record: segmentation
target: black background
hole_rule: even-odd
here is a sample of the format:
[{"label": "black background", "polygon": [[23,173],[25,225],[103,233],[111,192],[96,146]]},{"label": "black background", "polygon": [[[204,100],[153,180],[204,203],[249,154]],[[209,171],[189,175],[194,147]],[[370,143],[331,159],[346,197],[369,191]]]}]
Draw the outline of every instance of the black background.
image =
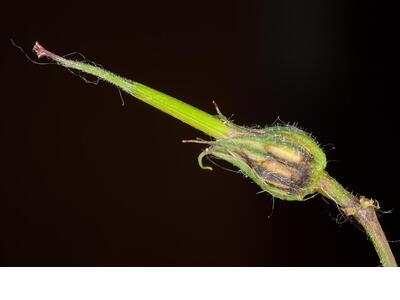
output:
[{"label": "black background", "polygon": [[[184,100],[206,111],[213,112],[212,100],[216,100],[223,112],[242,125],[270,125],[279,117],[284,123],[295,123],[315,136],[328,152],[328,171],[350,190],[379,200],[384,210],[394,209],[392,213],[382,215],[380,219],[389,239],[399,239],[399,200],[396,194],[398,176],[391,176],[396,160],[394,119],[389,117],[393,100],[389,71],[392,64],[393,43],[384,9],[372,3],[351,1],[282,1],[132,1],[128,3],[18,2],[2,4],[1,96],[0,233],[0,266],[377,266],[379,262],[370,243],[362,231],[350,222],[338,224],[336,207],[319,196],[302,203],[276,200],[271,218],[272,202],[270,195],[258,194],[259,187],[238,175],[217,168],[214,172],[201,171],[195,159],[201,150],[200,145],[181,145],[181,139],[205,136],[125,94],[126,106],[122,107],[117,89],[107,84],[89,85],[58,66],[40,66],[30,63],[9,41],[10,37],[33,57],[30,50],[37,39],[50,50],[61,55],[76,51],[116,73],[143,83]],[[400,258],[400,243],[392,243],[394,254]]]}]

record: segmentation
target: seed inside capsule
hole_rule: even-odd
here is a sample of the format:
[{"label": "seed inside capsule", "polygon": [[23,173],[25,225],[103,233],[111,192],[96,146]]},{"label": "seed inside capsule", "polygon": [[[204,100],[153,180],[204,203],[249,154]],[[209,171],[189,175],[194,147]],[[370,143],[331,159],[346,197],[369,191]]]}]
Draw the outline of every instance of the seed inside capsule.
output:
[{"label": "seed inside capsule", "polygon": [[274,145],[269,144],[264,146],[265,150],[277,158],[282,159],[280,160],[286,161],[292,163],[298,163],[302,162],[303,158],[302,154],[298,150],[294,149],[290,149],[286,148],[278,147]]},{"label": "seed inside capsule", "polygon": [[268,160],[264,160],[261,164],[264,170],[269,173],[278,175],[285,178],[290,179],[292,178],[293,172],[295,170],[290,170],[289,167],[288,167],[281,163],[276,161]]}]

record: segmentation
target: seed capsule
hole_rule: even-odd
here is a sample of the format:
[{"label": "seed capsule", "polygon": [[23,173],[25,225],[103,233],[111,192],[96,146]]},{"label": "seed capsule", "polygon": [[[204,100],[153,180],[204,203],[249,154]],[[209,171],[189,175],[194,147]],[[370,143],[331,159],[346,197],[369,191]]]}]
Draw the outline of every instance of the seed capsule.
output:
[{"label": "seed capsule", "polygon": [[240,169],[242,173],[251,178],[264,190],[268,192],[275,197],[286,200],[303,200],[305,196],[316,192],[316,183],[321,175],[326,166],[326,158],[324,153],[317,143],[308,135],[304,132],[294,127],[286,126],[280,126],[278,127],[271,127],[260,130],[241,128],[240,133],[232,137],[215,141],[207,150],[207,155],[211,155],[229,162]]}]

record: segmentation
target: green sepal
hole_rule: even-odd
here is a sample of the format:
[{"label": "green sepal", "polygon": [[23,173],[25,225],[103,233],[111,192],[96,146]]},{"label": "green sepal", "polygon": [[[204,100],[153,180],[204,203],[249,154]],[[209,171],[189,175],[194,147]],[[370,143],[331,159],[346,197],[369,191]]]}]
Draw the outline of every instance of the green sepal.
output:
[{"label": "green sepal", "polygon": [[235,126],[235,132],[238,132],[233,136],[213,141],[211,146],[201,153],[199,157],[199,164],[204,168],[201,162],[202,158],[207,155],[211,155],[217,158],[228,162],[238,168],[245,176],[250,178],[264,190],[277,198],[285,200],[303,200],[308,195],[317,192],[317,183],[326,166],[326,158],[324,153],[315,140],[302,130],[291,126],[283,126],[269,127],[262,129],[250,129],[243,127]]}]

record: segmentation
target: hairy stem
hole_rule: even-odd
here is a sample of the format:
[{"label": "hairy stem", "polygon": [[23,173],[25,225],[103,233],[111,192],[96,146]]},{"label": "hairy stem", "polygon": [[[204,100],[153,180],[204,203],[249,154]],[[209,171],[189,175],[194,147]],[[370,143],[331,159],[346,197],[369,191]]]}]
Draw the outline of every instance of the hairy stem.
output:
[{"label": "hairy stem", "polygon": [[95,76],[116,86],[131,95],[195,128],[215,138],[225,137],[231,134],[232,130],[221,120],[201,110],[175,98],[137,82],[127,79],[103,69],[95,66],[77,61],[66,59],[47,50],[37,42],[33,49],[39,58],[46,57],[65,67],[82,71]]},{"label": "hairy stem", "polygon": [[329,198],[338,204],[338,205],[346,215],[354,218],[364,229],[373,244],[383,266],[390,267],[396,267],[397,263],[391,250],[385,235],[375,213],[376,205],[375,201],[362,197],[357,198],[344,189],[343,186],[325,172],[325,173],[321,178],[319,184],[319,192],[323,195]]},{"label": "hairy stem", "polygon": [[[260,134],[269,130],[250,130],[230,123],[222,117],[218,118],[196,108],[175,98],[139,83],[122,77],[93,65],[66,59],[47,50],[37,42],[33,49],[39,58],[46,57],[65,67],[82,71],[93,75],[114,85],[135,97],[152,106],[217,139],[229,138],[217,145],[216,141],[213,149],[199,156],[200,164],[203,168],[201,158],[210,153],[235,165],[267,191],[276,193],[280,199],[293,200],[303,200],[306,195],[317,191],[335,202],[347,216],[351,216],[363,227],[373,244],[383,266],[397,266],[395,259],[375,213],[377,206],[375,201],[362,197],[355,197],[348,192],[334,179],[327,174],[324,170],[326,163],[325,155],[316,142],[303,132],[292,128],[274,128],[264,136]],[[298,197],[293,196],[293,191],[288,184],[300,176],[299,170],[307,170],[307,167],[314,171],[309,174],[316,176],[310,187],[299,186],[303,189]],[[273,154],[275,158],[279,158],[281,162],[266,160],[266,155],[256,156],[265,151],[267,146],[269,155]],[[242,151],[247,149],[246,161],[240,161],[242,157],[233,155],[238,151]],[[239,138],[236,143],[230,144],[233,137],[238,134],[243,134],[242,145]],[[248,165],[248,161],[258,163],[258,157],[261,164],[255,166]],[[269,186],[261,175],[270,179]],[[272,179],[268,177],[275,172],[276,176]],[[281,163],[290,160],[287,165]],[[310,150],[313,155],[306,155]],[[308,165],[314,163],[313,169]],[[234,147],[241,145],[239,150]],[[277,183],[277,178],[283,182]],[[278,141],[283,140],[283,144]],[[298,166],[295,170],[293,166]],[[288,188],[292,194],[288,193]],[[301,180],[298,184],[302,184]]]}]

